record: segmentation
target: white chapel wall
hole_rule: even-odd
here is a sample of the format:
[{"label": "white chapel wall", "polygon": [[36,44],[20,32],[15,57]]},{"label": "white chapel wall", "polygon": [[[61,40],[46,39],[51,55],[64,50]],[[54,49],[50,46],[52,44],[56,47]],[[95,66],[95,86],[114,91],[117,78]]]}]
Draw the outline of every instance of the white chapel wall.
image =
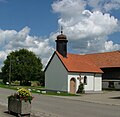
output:
[{"label": "white chapel wall", "polygon": [[95,74],[95,85],[94,90],[97,91],[102,91],[102,74]]},{"label": "white chapel wall", "polygon": [[86,74],[82,74],[81,77],[82,77],[86,76],[87,78],[87,84],[84,85],[84,88],[86,92],[89,91],[94,91],[94,74],[92,73],[84,73]]},{"label": "white chapel wall", "polygon": [[[87,84],[84,84],[84,89],[86,92],[89,91],[95,91],[99,90],[101,84],[100,80],[102,80],[98,78],[97,80],[95,79],[94,74],[95,73],[68,73],[68,92],[70,92],[70,80],[71,78],[75,78],[76,82],[76,93],[78,89],[78,87],[80,83],[79,77],[81,76],[81,81],[83,84],[84,76],[88,77],[87,78]],[[95,84],[96,83],[98,84]]]},{"label": "white chapel wall", "polygon": [[67,91],[67,72],[65,68],[61,62],[56,54],[55,54],[45,73],[45,88],[49,90],[63,91]]}]

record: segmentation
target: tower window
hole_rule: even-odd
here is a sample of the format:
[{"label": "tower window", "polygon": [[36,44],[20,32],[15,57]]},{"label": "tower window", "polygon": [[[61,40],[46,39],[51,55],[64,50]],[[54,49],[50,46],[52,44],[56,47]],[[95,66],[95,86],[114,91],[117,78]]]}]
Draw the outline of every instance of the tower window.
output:
[{"label": "tower window", "polygon": [[84,76],[84,84],[87,85],[87,78],[88,77]]}]

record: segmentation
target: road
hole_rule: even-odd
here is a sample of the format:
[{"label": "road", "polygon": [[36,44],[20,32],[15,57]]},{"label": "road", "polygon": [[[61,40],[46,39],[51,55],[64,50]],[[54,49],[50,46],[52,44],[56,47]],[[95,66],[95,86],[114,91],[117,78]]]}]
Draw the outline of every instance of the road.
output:
[{"label": "road", "polygon": [[[66,99],[50,96],[40,95],[38,94],[34,94],[34,99],[32,103],[32,113],[38,116],[45,117],[120,117],[120,106],[113,106],[101,104],[90,103],[88,102],[83,102],[78,100],[74,100]],[[0,88],[0,104],[8,106],[7,105],[7,96],[14,92],[16,91],[14,91]]]}]

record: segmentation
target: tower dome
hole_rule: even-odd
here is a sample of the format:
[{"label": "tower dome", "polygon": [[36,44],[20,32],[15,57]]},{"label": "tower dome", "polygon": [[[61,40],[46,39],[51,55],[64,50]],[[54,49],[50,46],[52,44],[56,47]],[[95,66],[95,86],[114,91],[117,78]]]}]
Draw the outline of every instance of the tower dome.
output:
[{"label": "tower dome", "polygon": [[57,36],[57,40],[66,40],[67,39],[66,35],[63,34],[63,31],[61,31],[61,34]]},{"label": "tower dome", "polygon": [[67,57],[67,43],[68,41],[66,35],[63,34],[63,31],[61,31],[61,34],[57,36],[56,45],[56,49],[63,57]]}]

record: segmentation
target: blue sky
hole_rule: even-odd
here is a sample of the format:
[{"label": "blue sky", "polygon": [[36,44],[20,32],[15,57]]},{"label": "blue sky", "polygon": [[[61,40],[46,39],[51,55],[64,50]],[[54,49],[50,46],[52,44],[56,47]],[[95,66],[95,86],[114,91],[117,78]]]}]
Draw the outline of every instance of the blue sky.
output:
[{"label": "blue sky", "polygon": [[58,15],[53,13],[51,6],[51,5],[53,2],[53,0],[6,0],[6,2],[0,2],[0,12],[1,16],[0,21],[0,28],[5,30],[9,30],[13,29],[18,31],[22,29],[23,27],[27,26],[31,28],[31,35],[44,36],[48,35],[52,32],[56,30],[58,28],[57,23]]},{"label": "blue sky", "polygon": [[22,49],[20,48],[25,48],[31,51],[35,52],[36,55],[42,58],[43,65],[45,65],[55,49],[55,40],[60,31],[60,26],[62,26],[65,34],[67,35],[69,43],[68,44],[68,49],[70,53],[76,53],[80,54],[91,53],[104,52],[120,50],[120,0],[0,0],[0,67],[2,66],[3,62],[8,54],[12,51]]}]

